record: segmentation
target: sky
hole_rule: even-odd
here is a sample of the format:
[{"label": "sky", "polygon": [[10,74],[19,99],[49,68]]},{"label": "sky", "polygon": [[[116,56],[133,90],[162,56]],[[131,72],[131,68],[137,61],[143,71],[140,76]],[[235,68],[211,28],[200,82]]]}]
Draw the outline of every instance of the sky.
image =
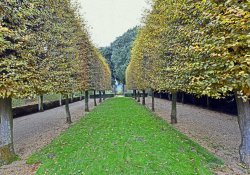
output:
[{"label": "sky", "polygon": [[147,0],[78,0],[81,4],[81,12],[87,22],[87,26],[89,26],[89,31],[91,35],[91,38],[96,46],[99,47],[109,46],[111,42],[113,42],[116,38],[124,33],[129,29],[135,26],[140,25],[141,18],[144,10],[148,7],[146,1]]}]

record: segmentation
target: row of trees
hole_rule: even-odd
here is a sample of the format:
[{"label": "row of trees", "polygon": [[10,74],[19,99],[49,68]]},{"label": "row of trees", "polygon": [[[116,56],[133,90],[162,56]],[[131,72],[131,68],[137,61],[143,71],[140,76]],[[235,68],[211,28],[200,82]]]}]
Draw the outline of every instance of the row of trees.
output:
[{"label": "row of trees", "polygon": [[62,94],[66,99],[67,122],[71,123],[69,108],[68,104],[69,100],[68,96],[74,92],[85,91],[85,100],[88,95],[88,90],[106,90],[111,88],[111,75],[109,67],[100,53],[92,44],[83,19],[79,14],[77,4],[72,4],[70,0],[25,0],[2,0],[0,3],[0,165],[9,163],[15,159],[15,154],[13,146],[13,129],[12,104],[12,98],[24,98],[38,96],[49,93],[55,93]]},{"label": "row of trees", "polygon": [[211,0],[202,1],[190,0],[171,1],[167,0],[152,0],[152,10],[145,15],[144,20],[144,24],[140,30],[132,50],[131,61],[126,71],[127,80],[127,84],[130,89],[139,90],[151,89],[154,91],[166,91],[172,93],[172,97],[173,107],[171,117],[172,123],[176,123],[176,92],[183,92],[195,94],[198,96],[206,95],[213,98],[224,98],[228,93],[235,92],[238,110],[238,118],[241,134],[242,142],[240,146],[240,155],[241,161],[250,167],[250,108],[249,104],[250,86],[250,50],[249,45],[250,37],[249,33],[250,29],[250,5],[248,1],[244,0],[240,1],[224,0],[221,1]]}]

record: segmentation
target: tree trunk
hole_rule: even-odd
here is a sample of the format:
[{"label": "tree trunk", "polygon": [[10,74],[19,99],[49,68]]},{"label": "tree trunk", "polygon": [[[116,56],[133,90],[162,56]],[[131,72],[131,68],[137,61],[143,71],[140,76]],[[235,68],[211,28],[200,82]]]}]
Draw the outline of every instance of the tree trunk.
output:
[{"label": "tree trunk", "polygon": [[236,96],[236,100],[238,112],[238,121],[241,134],[241,143],[239,149],[240,158],[241,162],[245,164],[248,167],[246,168],[250,168],[250,109],[249,100],[245,101],[244,102],[242,98]]},{"label": "tree trunk", "polygon": [[72,123],[70,111],[69,106],[69,97],[67,94],[65,97],[65,103],[66,117],[66,123],[71,124]]},{"label": "tree trunk", "polygon": [[97,106],[96,97],[96,90],[94,90],[94,106]]},{"label": "tree trunk", "polygon": [[155,106],[154,108],[155,103],[154,94],[154,90],[152,90],[152,111],[155,111]]},{"label": "tree trunk", "polygon": [[137,102],[140,102],[140,91],[138,89],[137,94]]},{"label": "tree trunk", "polygon": [[185,102],[185,94],[186,93],[182,92],[182,96],[181,101],[184,105]]},{"label": "tree trunk", "polygon": [[74,101],[74,94],[72,92],[71,97],[71,103],[75,102]]},{"label": "tree trunk", "polygon": [[102,101],[102,94],[100,90],[99,92],[99,103],[103,102]]},{"label": "tree trunk", "polygon": [[43,103],[44,99],[43,95],[41,95],[37,98],[39,98],[38,101],[38,110],[39,112],[43,112],[44,110]]},{"label": "tree trunk", "polygon": [[177,112],[175,111],[177,111],[176,107],[177,103],[177,94],[178,93],[174,92],[172,94],[172,102],[171,117],[171,124],[176,124],[177,122]]},{"label": "tree trunk", "polygon": [[103,100],[106,100],[105,89],[103,92]]},{"label": "tree trunk", "polygon": [[80,92],[80,101],[82,101],[82,92]]},{"label": "tree trunk", "polygon": [[85,91],[85,112],[89,112],[89,103],[88,105],[89,99],[89,95],[88,91]]},{"label": "tree trunk", "polygon": [[143,92],[143,94],[142,104],[145,106],[146,102],[145,104],[145,99],[146,93],[145,95],[145,90],[141,91]]},{"label": "tree trunk", "polygon": [[168,93],[168,100],[170,100],[171,102],[172,98],[171,100],[171,95],[172,94]]},{"label": "tree trunk", "polygon": [[62,94],[60,94],[59,105],[62,106]]},{"label": "tree trunk", "polygon": [[194,95],[192,95],[193,103],[194,105],[198,105],[196,96]]},{"label": "tree trunk", "polygon": [[207,95],[206,100],[206,107],[209,108],[210,108],[210,99]]},{"label": "tree trunk", "polygon": [[16,159],[16,156],[14,151],[13,142],[13,121],[12,106],[12,102],[11,98],[8,98],[4,99],[0,98],[0,166],[6,164],[8,164],[12,162]]},{"label": "tree trunk", "polygon": [[114,92],[115,97],[117,94],[116,89],[116,85],[113,86]]},{"label": "tree trunk", "polygon": [[122,87],[123,89],[123,95],[125,95],[125,87],[124,83]]},{"label": "tree trunk", "polygon": [[82,100],[84,100],[84,94],[82,90],[81,92]]},{"label": "tree trunk", "polygon": [[136,90],[133,90],[133,97],[136,101]]},{"label": "tree trunk", "polygon": [[159,95],[160,99],[162,99],[162,93],[161,91]]}]

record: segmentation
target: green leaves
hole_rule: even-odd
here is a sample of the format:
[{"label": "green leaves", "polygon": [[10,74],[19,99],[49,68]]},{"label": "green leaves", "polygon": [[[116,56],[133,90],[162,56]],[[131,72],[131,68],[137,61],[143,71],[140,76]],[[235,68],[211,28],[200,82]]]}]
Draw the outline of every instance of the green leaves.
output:
[{"label": "green leaves", "polygon": [[[90,84],[93,80],[102,89],[109,88],[110,78],[109,69],[101,56],[93,46],[82,18],[78,13],[78,5],[72,5],[70,0],[65,0],[63,4],[60,0],[49,1],[43,0],[39,1],[33,0],[22,2],[10,0],[4,0],[0,2],[0,56],[0,98],[4,98],[8,97],[19,98],[52,92],[65,94],[87,89],[93,88]],[[89,65],[98,63],[98,70],[100,74],[96,74],[90,73],[94,67]],[[98,76],[98,81],[94,78]]]},{"label": "green leaves", "polygon": [[153,0],[152,10],[146,15],[144,24],[136,40],[132,50],[131,61],[127,73],[127,81],[130,82],[130,87],[144,88],[150,88],[158,90],[165,90],[170,91],[175,89],[199,95],[206,95],[217,98],[227,94],[229,91],[238,90],[242,90],[245,96],[249,96],[250,89],[248,80],[250,76],[249,56],[250,52],[249,45],[250,18],[249,13],[249,3],[243,2],[228,1],[224,2],[205,1],[186,1],[170,2],[166,0]]}]

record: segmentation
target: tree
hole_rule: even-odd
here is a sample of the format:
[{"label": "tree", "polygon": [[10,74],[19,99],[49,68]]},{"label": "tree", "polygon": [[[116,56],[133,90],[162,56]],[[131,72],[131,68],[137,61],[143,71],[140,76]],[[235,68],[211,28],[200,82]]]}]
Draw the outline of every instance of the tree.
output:
[{"label": "tree", "polygon": [[[250,51],[249,46],[249,33],[250,27],[247,22],[250,20],[249,3],[245,1],[209,1],[205,2],[195,2],[189,5],[193,7],[198,17],[194,22],[190,24],[192,30],[188,31],[190,35],[193,31],[192,43],[192,47],[189,48],[189,54],[193,55],[193,60],[189,60],[190,74],[190,82],[189,86],[197,94],[207,95],[214,98],[221,98],[234,90],[236,94],[236,100],[238,108],[238,120],[240,128],[242,142],[239,149],[241,161],[250,167],[250,134],[249,130],[250,114],[249,105],[250,85],[249,81],[250,73],[250,68],[249,55]],[[190,16],[192,14],[186,13]]]},{"label": "tree", "polygon": [[[83,19],[79,14],[77,10],[78,4],[72,5],[70,0],[65,0],[63,4],[61,0],[47,1],[43,0],[39,2],[35,0],[21,1],[9,1],[5,0],[0,2],[0,13],[1,11],[0,25],[0,84],[0,166],[12,162],[16,158],[13,146],[13,133],[12,98],[20,98],[38,96],[48,93],[59,93],[65,96],[66,102],[65,108],[67,116],[66,123],[72,123],[69,108],[69,95],[77,91],[87,91],[93,88],[92,84],[95,79],[94,85],[100,89],[105,90],[110,88],[111,80],[111,75],[110,70],[107,64],[91,43]],[[97,70],[98,74],[94,74],[93,66],[90,66],[97,62]]]},{"label": "tree", "polygon": [[28,49],[28,45],[29,39],[33,37],[28,35],[28,29],[35,25],[27,26],[29,24],[28,20],[34,16],[34,12],[39,14],[32,1],[7,1],[5,0],[0,2],[0,10],[1,14],[0,23],[0,67],[1,68],[0,73],[0,165],[6,164],[12,162],[16,158],[13,145],[13,129],[12,98],[20,98],[34,95],[36,92],[35,86],[41,82],[39,72],[35,70],[36,58],[34,58]]},{"label": "tree", "polygon": [[105,59],[99,51],[95,48],[93,48],[92,59],[90,66],[92,71],[91,72],[91,82],[90,89],[94,90],[95,91],[93,92],[98,91],[100,92],[99,95],[101,100],[101,93],[103,91],[111,89],[111,72],[108,64]]},{"label": "tree", "polygon": [[[206,1],[187,1],[183,0],[179,1],[154,0],[152,4],[152,10],[147,13],[144,19],[144,25],[138,35],[132,50],[131,61],[127,71],[127,81],[132,85],[138,88],[142,85],[159,91],[167,91],[172,93],[173,98],[172,102],[173,104],[171,118],[172,123],[176,123],[176,110],[175,99],[177,91],[192,93],[198,96],[206,95],[212,98],[222,98],[235,90],[239,115],[238,119],[241,132],[242,142],[240,146],[240,153],[241,161],[250,167],[250,144],[249,121],[250,123],[249,104],[250,86],[249,79],[250,75],[249,48],[249,26],[248,22],[250,17],[249,10],[249,3],[246,1],[216,1],[212,0]],[[146,75],[147,83],[143,82]]]},{"label": "tree", "polygon": [[85,33],[84,32],[79,24],[79,19],[76,15],[75,11],[72,7],[70,1],[66,1],[62,4],[60,0],[54,1],[50,4],[58,9],[53,13],[53,17],[51,21],[53,22],[53,27],[51,27],[51,33],[55,33],[51,38],[52,41],[50,42],[49,53],[53,58],[53,62],[50,66],[51,74],[50,72],[51,83],[53,87],[52,91],[55,93],[59,93],[64,95],[65,99],[66,119],[67,123],[71,124],[71,117],[69,109],[69,95],[73,93],[73,92],[77,90],[78,86],[77,80],[78,70],[80,70],[80,59],[84,59],[80,57],[80,50],[78,46],[79,42],[79,36],[79,32]]}]

